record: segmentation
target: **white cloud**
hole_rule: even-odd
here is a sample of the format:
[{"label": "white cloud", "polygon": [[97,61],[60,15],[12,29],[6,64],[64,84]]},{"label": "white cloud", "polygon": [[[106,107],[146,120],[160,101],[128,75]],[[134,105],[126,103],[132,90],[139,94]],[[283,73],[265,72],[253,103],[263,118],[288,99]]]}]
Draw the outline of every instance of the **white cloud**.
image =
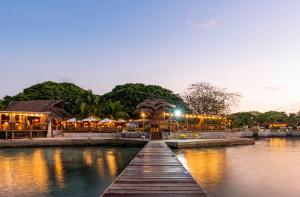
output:
[{"label": "white cloud", "polygon": [[211,19],[204,21],[200,21],[188,20],[187,19],[186,24],[189,25],[194,28],[200,30],[206,30],[211,29],[215,27],[217,23],[215,19],[211,18]]}]

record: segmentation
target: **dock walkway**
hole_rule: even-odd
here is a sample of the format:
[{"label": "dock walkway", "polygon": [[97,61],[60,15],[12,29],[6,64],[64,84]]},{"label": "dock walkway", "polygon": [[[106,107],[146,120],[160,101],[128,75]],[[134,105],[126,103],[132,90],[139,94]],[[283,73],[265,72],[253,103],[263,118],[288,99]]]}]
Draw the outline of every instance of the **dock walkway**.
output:
[{"label": "dock walkway", "polygon": [[159,197],[166,196],[178,197],[189,196],[193,197],[195,196],[206,197],[207,195],[183,166],[165,142],[157,141],[151,141],[145,146],[131,162],[128,166],[115,180],[106,190],[101,196],[104,197],[132,197],[143,196],[148,197],[161,196]]}]

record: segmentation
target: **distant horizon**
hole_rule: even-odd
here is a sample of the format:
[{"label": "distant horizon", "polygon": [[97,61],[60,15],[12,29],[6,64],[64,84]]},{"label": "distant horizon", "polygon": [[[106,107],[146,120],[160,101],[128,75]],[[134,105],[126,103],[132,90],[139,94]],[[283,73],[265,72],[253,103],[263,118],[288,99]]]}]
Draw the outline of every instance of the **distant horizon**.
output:
[{"label": "distant horizon", "polygon": [[179,0],[145,0],[103,1],[91,0],[87,2],[82,0],[46,1],[26,0],[28,1],[0,1],[0,67],[1,71],[0,86],[0,97],[16,94],[31,85],[44,81],[71,82],[99,94],[110,91],[115,85],[129,83],[157,84],[180,94],[192,83],[204,81],[232,92],[240,92],[242,96],[241,101],[234,111],[267,111],[271,110],[291,112],[300,111],[300,94],[297,90],[300,83],[299,75],[300,71],[300,1],[295,0],[283,1],[266,0],[240,1],[235,0],[228,2],[217,1]]}]

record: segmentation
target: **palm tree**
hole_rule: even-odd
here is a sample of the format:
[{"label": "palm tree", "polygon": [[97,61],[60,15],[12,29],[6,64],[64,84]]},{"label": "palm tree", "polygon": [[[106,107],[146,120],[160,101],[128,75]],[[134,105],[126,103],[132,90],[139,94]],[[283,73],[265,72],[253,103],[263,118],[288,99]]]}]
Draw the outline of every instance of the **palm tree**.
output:
[{"label": "palm tree", "polygon": [[101,113],[100,100],[99,96],[93,94],[92,91],[87,91],[79,98],[78,98],[76,102],[78,103],[79,109],[79,113],[78,117],[81,118],[83,118],[93,116],[100,116]]},{"label": "palm tree", "polygon": [[106,117],[110,119],[115,119],[115,120],[124,118],[128,117],[128,114],[125,112],[124,107],[119,101],[112,102],[110,99],[109,101],[108,101],[102,105],[102,111],[101,109],[102,116]]}]

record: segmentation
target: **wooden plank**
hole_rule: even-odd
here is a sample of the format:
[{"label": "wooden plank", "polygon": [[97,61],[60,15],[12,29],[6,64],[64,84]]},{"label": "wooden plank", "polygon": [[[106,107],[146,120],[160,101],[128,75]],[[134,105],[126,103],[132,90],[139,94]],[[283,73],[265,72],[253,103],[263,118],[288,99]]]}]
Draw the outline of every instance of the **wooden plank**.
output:
[{"label": "wooden plank", "polygon": [[155,197],[166,196],[166,197],[170,196],[174,197],[189,196],[193,197],[195,196],[206,197],[207,195],[178,160],[170,148],[163,142],[153,141],[155,142],[149,142],[138,154],[131,162],[128,166],[114,181],[101,196],[104,197],[125,197],[129,196],[131,197],[148,196]]}]

